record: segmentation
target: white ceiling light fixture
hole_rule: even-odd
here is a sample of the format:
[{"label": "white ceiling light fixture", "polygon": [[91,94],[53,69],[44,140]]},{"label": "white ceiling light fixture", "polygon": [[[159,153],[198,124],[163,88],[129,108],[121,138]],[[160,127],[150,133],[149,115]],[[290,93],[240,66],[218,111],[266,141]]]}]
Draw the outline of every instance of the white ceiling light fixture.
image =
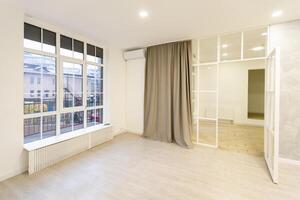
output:
[{"label": "white ceiling light fixture", "polygon": [[139,16],[142,18],[145,18],[149,16],[149,14],[146,10],[142,10],[139,12]]},{"label": "white ceiling light fixture", "polygon": [[223,57],[227,57],[228,55],[228,53],[223,53],[222,55]]},{"label": "white ceiling light fixture", "polygon": [[272,14],[272,17],[278,17],[282,15],[283,14],[282,10],[276,10],[278,11],[274,11]]},{"label": "white ceiling light fixture", "polygon": [[265,47],[263,46],[258,46],[251,49],[253,51],[261,51],[265,49]]},{"label": "white ceiling light fixture", "polygon": [[260,35],[264,36],[267,36],[267,32],[264,32]]},{"label": "white ceiling light fixture", "polygon": [[222,48],[224,48],[224,49],[228,47],[230,45],[226,44],[222,44]]}]

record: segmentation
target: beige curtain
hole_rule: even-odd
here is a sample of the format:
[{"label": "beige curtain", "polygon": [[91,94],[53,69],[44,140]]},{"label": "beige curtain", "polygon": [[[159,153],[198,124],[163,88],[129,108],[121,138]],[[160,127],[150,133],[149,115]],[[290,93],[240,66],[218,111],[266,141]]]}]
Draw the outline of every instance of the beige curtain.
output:
[{"label": "beige curtain", "polygon": [[172,143],[170,142],[175,142],[181,146],[188,147],[188,148],[192,146],[191,138],[192,130],[191,94],[190,88],[191,86],[191,41],[184,41],[154,46],[147,48],[146,59],[145,87],[144,114],[144,136],[152,139]]}]

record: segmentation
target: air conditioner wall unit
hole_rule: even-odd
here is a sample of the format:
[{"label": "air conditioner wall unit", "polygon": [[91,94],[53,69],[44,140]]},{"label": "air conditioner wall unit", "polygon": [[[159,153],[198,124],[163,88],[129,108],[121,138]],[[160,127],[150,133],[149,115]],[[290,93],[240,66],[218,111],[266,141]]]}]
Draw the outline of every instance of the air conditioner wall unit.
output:
[{"label": "air conditioner wall unit", "polygon": [[125,61],[139,59],[144,59],[145,57],[145,49],[138,49],[136,50],[125,51],[123,54],[123,56]]}]

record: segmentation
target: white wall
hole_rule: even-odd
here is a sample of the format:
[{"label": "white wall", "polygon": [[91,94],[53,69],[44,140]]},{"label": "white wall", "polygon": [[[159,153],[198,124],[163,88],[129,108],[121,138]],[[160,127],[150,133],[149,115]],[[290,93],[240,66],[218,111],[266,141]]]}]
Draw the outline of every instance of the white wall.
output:
[{"label": "white wall", "polygon": [[219,84],[219,118],[232,120],[236,123],[241,124],[246,124],[263,125],[263,121],[260,121],[248,119],[248,69],[261,69],[265,68],[265,60],[258,60],[256,61],[238,62],[221,64],[219,71],[220,75]]},{"label": "white wall", "polygon": [[120,134],[125,131],[126,126],[125,121],[125,94],[126,90],[125,89],[126,65],[122,55],[122,50],[117,47],[110,47],[108,51],[108,65],[106,70],[107,78],[107,86],[106,88],[108,93],[107,102],[108,103],[107,120],[109,122],[113,125],[113,129],[114,135]]},{"label": "white wall", "polygon": [[280,66],[281,70],[280,79],[280,138],[279,142],[280,156],[284,158],[296,160],[300,160],[300,108],[299,104],[300,100],[300,30],[300,20],[293,22],[275,25],[270,27],[270,44],[272,48],[280,47]]},{"label": "white wall", "polygon": [[27,166],[27,154],[23,149],[23,72],[23,15],[22,9],[12,5],[8,5],[8,3],[1,3],[0,10],[0,24],[2,28],[0,30],[0,75],[0,181],[14,175],[23,172]]},{"label": "white wall", "polygon": [[137,59],[133,60],[130,60],[126,62],[126,102],[125,106],[126,110],[125,109],[126,117],[126,131],[138,134],[142,134],[143,133],[144,103],[144,93],[145,71],[145,59]]}]

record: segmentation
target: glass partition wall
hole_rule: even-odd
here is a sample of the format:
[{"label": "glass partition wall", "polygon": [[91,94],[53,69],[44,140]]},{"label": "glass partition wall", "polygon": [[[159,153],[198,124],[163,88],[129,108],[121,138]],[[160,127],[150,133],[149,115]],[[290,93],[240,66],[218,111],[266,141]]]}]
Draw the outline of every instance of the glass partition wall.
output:
[{"label": "glass partition wall", "polygon": [[203,39],[196,39],[192,40],[192,59],[193,63],[192,76],[192,94],[193,132],[192,139],[194,143],[217,148],[218,146],[219,107],[219,68],[221,63],[252,60],[259,59],[265,59],[267,50],[267,44],[268,28],[260,28],[258,29],[235,33],[220,35]]}]

